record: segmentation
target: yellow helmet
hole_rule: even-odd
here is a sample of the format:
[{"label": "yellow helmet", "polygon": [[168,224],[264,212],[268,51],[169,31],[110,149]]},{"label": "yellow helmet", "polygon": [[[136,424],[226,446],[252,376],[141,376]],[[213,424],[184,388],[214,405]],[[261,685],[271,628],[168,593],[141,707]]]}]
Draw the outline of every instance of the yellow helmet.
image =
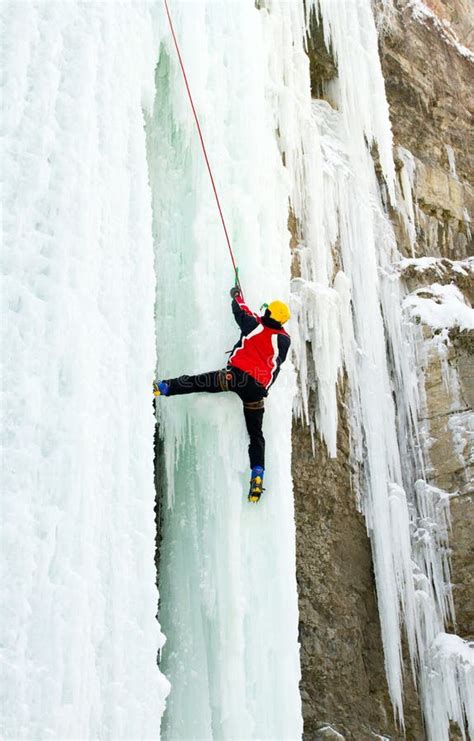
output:
[{"label": "yellow helmet", "polygon": [[290,311],[288,306],[284,303],[280,301],[272,301],[268,306],[268,310],[271,318],[279,323],[283,324],[290,319]]}]

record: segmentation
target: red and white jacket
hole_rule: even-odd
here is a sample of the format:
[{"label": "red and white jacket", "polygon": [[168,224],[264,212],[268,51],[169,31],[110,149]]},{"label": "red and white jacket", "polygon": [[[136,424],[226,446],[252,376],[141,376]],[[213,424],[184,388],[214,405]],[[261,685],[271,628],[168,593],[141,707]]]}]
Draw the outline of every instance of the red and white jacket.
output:
[{"label": "red and white jacket", "polygon": [[228,365],[241,369],[253,378],[267,390],[275,380],[287,355],[291,340],[288,334],[279,323],[265,316],[261,317],[251,311],[240,296],[236,296],[232,302],[232,311],[242,333],[240,339],[234,347],[229,358]]}]

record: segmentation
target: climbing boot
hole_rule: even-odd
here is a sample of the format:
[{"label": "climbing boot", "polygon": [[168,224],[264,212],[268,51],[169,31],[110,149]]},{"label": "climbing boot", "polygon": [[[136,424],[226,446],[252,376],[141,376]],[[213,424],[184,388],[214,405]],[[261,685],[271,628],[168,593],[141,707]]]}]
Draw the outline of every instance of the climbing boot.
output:
[{"label": "climbing boot", "polygon": [[156,397],[161,395],[168,396],[170,392],[170,388],[169,384],[164,381],[158,382],[155,381],[153,384],[153,395]]},{"label": "climbing boot", "polygon": [[260,466],[253,466],[251,473],[250,488],[248,498],[249,502],[256,503],[258,502],[263,491],[264,491],[263,484],[264,469]]}]

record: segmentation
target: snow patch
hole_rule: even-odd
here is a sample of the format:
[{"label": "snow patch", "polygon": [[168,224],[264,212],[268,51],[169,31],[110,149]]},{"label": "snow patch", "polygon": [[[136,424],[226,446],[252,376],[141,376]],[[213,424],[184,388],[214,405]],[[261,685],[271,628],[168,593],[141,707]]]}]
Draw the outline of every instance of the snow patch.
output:
[{"label": "snow patch", "polygon": [[460,55],[465,57],[471,61],[474,61],[474,53],[459,42],[457,37],[449,22],[445,19],[439,19],[437,15],[421,0],[409,0],[407,7],[411,9],[413,18],[419,22],[424,23],[428,20],[432,22],[434,27],[444,41],[454,48]]},{"label": "snow patch", "polygon": [[474,272],[474,258],[467,258],[466,260],[454,261],[444,258],[425,256],[417,258],[404,258],[399,261],[396,267],[402,272],[412,267],[417,271],[421,273],[433,268],[441,276],[447,273],[449,269],[466,276]]},{"label": "snow patch", "polygon": [[[453,440],[454,451],[460,463],[464,465],[467,457],[467,465],[474,465],[474,414],[471,410],[453,414],[449,417],[448,424]],[[469,456],[466,456],[466,451],[469,451]]]},{"label": "snow patch", "polygon": [[469,306],[460,290],[454,284],[446,285],[435,283],[427,287],[422,287],[407,296],[403,302],[404,309],[411,318],[418,319],[436,331],[440,331],[445,337],[447,330],[457,327],[462,330],[474,330],[474,309]]}]

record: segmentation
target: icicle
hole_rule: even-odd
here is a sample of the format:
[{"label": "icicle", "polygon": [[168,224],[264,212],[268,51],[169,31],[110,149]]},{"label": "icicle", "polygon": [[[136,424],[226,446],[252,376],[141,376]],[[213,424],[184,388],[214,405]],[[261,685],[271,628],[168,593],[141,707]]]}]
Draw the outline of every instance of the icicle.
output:
[{"label": "icicle", "polygon": [[[326,443],[329,455],[334,458],[337,453],[337,421],[338,417],[336,389],[342,367],[340,300],[339,294],[333,289],[298,278],[292,281],[293,291],[299,298],[295,319],[299,335],[294,347],[296,364],[300,380],[300,393],[299,397],[301,406],[297,411],[309,423],[308,397],[311,388],[316,389],[316,420],[317,428]],[[313,366],[310,372],[307,366],[307,354],[306,343],[311,343]],[[310,376],[314,378],[313,384]]]},{"label": "icicle", "polygon": [[458,176],[456,170],[455,156],[453,148],[449,145],[445,145],[448,161],[451,176],[458,181]]},{"label": "icicle", "polygon": [[402,164],[399,174],[400,184],[400,196],[398,200],[399,210],[402,216],[409,241],[413,257],[415,256],[416,240],[416,224],[414,204],[414,190],[415,184],[416,164],[412,154],[407,150],[402,147],[398,147],[397,150],[398,157]]},{"label": "icicle", "polygon": [[447,587],[450,583],[449,551],[448,546],[450,521],[449,504],[449,495],[444,491],[428,484],[422,480],[418,480],[415,484],[417,511],[417,527],[412,537],[414,544],[414,556],[422,572],[426,574],[433,590],[433,598],[436,602],[437,610],[441,617],[441,624],[447,621],[454,622],[454,608],[451,589]]},{"label": "icicle", "polygon": [[424,697],[424,712],[429,739],[448,739],[450,734],[450,720],[458,724],[463,740],[468,730],[468,739],[474,736],[474,646],[469,645],[457,636],[440,632],[431,645],[427,658],[427,664],[423,671],[422,676],[426,691]]},{"label": "icicle", "polygon": [[363,136],[370,145],[377,144],[382,169],[392,203],[396,204],[395,185],[395,170],[392,152],[392,136],[383,77],[378,52],[378,38],[370,0],[363,0],[359,2],[339,3],[332,0],[313,0],[314,8],[321,13],[326,47],[332,49],[338,69],[338,79],[333,91],[337,105],[342,114],[344,128],[350,132],[361,148],[364,147]]},{"label": "icicle", "polygon": [[[400,259],[391,225],[385,213],[369,148],[375,141],[391,201],[396,205],[390,126],[371,9],[368,2],[344,4],[321,0],[314,5],[321,13],[326,43],[333,51],[339,75],[327,91],[338,111],[323,102],[313,102],[313,124],[303,128],[303,163],[299,168],[298,187],[315,191],[319,199],[309,197],[298,212],[305,247],[300,266],[302,278],[292,283],[299,297],[300,351],[310,337],[316,344],[319,363],[329,363],[330,349],[317,345],[319,338],[314,336],[315,279],[332,291],[332,249],[339,248],[344,272],[338,279],[340,331],[338,338],[350,388],[351,442],[355,464],[363,460],[365,481],[360,502],[371,538],[388,684],[395,711],[403,725],[401,625],[407,634],[411,665],[419,684],[424,708],[433,700],[434,687],[426,668],[432,645],[452,610],[446,549],[447,497],[413,481],[423,468],[417,420],[424,391],[415,372],[418,330],[406,321],[408,305],[419,314],[428,310],[421,297],[415,303],[404,297],[395,265]],[[416,238],[413,198],[415,163],[407,151],[398,152],[403,164],[398,192],[406,228],[414,253]],[[431,287],[436,300],[428,308],[440,326],[446,321],[446,312],[454,313],[459,324],[467,327],[468,317],[454,287]],[[439,713],[462,721],[462,689],[452,690],[457,700],[447,699]],[[317,394],[326,395],[326,408],[331,397],[328,387],[316,384],[316,369],[298,365],[303,391],[312,387],[308,380],[313,372]],[[301,296],[304,285],[308,287],[309,313]],[[400,450],[404,461],[402,473]]]}]

